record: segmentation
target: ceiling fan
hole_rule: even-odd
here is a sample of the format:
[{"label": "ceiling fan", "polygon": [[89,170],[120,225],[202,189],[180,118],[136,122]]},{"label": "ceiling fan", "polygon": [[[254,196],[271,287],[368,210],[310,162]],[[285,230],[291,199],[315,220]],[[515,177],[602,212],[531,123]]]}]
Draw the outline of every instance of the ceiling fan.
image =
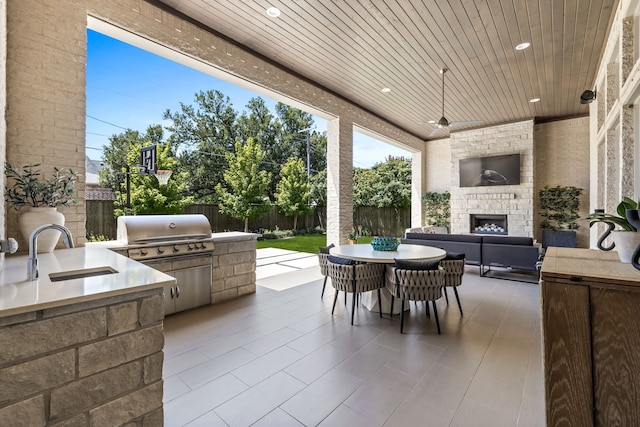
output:
[{"label": "ceiling fan", "polygon": [[482,122],[478,121],[462,121],[450,122],[444,115],[445,89],[445,73],[450,70],[446,67],[439,70],[442,75],[442,114],[441,118],[437,121],[431,120],[424,122],[418,122],[421,123],[436,124],[436,128],[429,136],[430,138],[434,136],[441,131],[441,129],[451,126],[456,126],[478,124]]}]

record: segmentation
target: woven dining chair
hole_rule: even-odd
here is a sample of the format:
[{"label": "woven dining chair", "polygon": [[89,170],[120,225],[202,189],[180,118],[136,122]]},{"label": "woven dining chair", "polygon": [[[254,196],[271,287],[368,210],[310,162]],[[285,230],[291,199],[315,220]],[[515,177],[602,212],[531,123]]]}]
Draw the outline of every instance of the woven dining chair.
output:
[{"label": "woven dining chair", "polygon": [[396,260],[395,266],[387,266],[386,281],[386,286],[392,296],[391,301],[391,306],[393,310],[394,299],[398,298],[402,300],[401,309],[401,321],[400,330],[403,334],[404,321],[405,301],[426,301],[426,316],[430,318],[428,302],[431,301],[438,333],[441,334],[436,304],[436,300],[441,298],[444,279],[445,270],[439,266],[439,261],[423,262],[406,261]]},{"label": "woven dining chair", "polygon": [[[378,296],[378,300],[381,300],[380,289],[385,286],[385,280],[384,276],[385,264],[367,263],[356,263],[354,260],[328,255],[328,275],[331,279],[332,286],[336,289],[332,310],[333,315],[339,292],[352,293],[352,304],[351,323],[353,326],[356,300],[359,293],[377,290]],[[379,314],[382,319],[382,311],[379,303]]]},{"label": "woven dining chair", "polygon": [[461,317],[463,313],[457,287],[461,285],[465,269],[465,253],[459,253],[447,252],[446,257],[440,261],[440,266],[445,270],[444,277],[444,285],[443,289],[447,305],[449,302],[447,292],[447,287],[452,287],[455,294]]},{"label": "woven dining chair", "polygon": [[334,244],[331,244],[325,247],[319,247],[318,258],[320,270],[321,274],[324,276],[324,280],[321,294],[321,298],[323,298],[328,277],[328,257],[330,253],[330,249],[334,247]]}]

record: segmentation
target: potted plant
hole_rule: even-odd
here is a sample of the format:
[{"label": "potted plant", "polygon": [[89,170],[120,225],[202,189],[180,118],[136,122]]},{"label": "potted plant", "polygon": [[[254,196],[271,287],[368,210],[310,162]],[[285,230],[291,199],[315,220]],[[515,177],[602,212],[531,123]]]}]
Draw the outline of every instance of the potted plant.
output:
[{"label": "potted plant", "polygon": [[543,247],[553,246],[560,247],[577,247],[577,239],[576,230],[580,227],[576,221],[579,217],[580,197],[583,192],[582,188],[571,186],[558,186],[552,187],[547,186],[539,190],[540,214],[542,218],[540,226],[543,231]]},{"label": "potted plant", "polygon": [[[625,196],[616,208],[617,215],[605,213],[603,209],[597,209],[592,213],[581,219],[589,221],[590,227],[597,223],[602,223],[607,224],[608,228],[598,240],[597,245],[599,249],[606,251],[616,248],[622,263],[630,263],[632,259],[632,255],[634,251],[640,244],[640,234],[637,227],[631,221],[630,215],[634,215],[640,207],[640,201],[635,201]],[[613,241],[610,245],[604,246],[603,241],[611,234]]]},{"label": "potted plant", "polygon": [[426,225],[434,227],[434,232],[447,234],[450,224],[450,193],[446,191],[442,193],[436,192],[426,192],[422,198],[425,206],[425,217]]},{"label": "potted plant", "polygon": [[351,229],[353,230],[347,235],[347,239],[349,244],[357,244],[357,237],[358,237],[356,232],[355,229]]},{"label": "potted plant", "polygon": [[[54,167],[54,172],[49,178],[43,179],[38,164],[30,164],[19,168],[5,162],[5,174],[8,180],[5,190],[5,200],[21,213],[18,218],[21,233],[24,239],[28,239],[32,230],[43,224],[51,224],[64,225],[65,219],[63,214],[57,211],[57,206],[68,206],[76,202],[75,197],[75,184],[77,180],[77,173],[70,169],[66,172]],[[55,230],[47,230],[39,236],[38,252],[52,252],[60,238],[60,232]],[[25,207],[25,211],[20,210]]]}]

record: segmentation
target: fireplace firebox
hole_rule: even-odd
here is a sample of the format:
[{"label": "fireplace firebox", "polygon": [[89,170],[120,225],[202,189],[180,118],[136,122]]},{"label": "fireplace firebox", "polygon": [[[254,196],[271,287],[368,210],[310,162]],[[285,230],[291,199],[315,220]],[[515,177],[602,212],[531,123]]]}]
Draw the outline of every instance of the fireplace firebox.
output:
[{"label": "fireplace firebox", "polygon": [[481,234],[504,235],[508,235],[507,219],[507,215],[485,214],[470,214],[470,232],[474,234]]}]

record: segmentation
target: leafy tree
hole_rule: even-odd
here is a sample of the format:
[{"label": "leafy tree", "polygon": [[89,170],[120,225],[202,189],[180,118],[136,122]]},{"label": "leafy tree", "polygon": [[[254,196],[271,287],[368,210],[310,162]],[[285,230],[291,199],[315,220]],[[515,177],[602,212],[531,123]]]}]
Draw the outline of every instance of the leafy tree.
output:
[{"label": "leafy tree", "polygon": [[181,148],[179,157],[180,167],[187,174],[188,192],[201,202],[216,202],[215,185],[223,181],[223,171],[227,169],[228,165],[226,153],[233,151],[235,142],[240,139],[240,134],[238,121],[238,114],[234,109],[229,97],[216,90],[205,91],[201,91],[195,94],[195,106],[181,103],[179,111],[173,112],[167,108],[163,115],[163,119],[172,121],[172,125],[166,127],[171,133],[170,140],[173,145]]},{"label": "leafy tree", "polygon": [[229,168],[223,174],[226,187],[219,183],[215,188],[219,201],[220,211],[233,217],[244,220],[244,231],[248,233],[248,220],[258,218],[271,208],[270,200],[266,194],[271,178],[271,174],[265,170],[261,170],[260,166],[264,159],[265,153],[253,139],[249,138],[245,144],[239,142],[235,143],[235,153],[227,153],[226,158],[229,164]]},{"label": "leafy tree", "polygon": [[310,185],[307,181],[307,177],[305,169],[304,162],[299,158],[291,157],[284,165],[281,170],[281,177],[276,187],[276,191],[275,196],[277,204],[286,216],[294,216],[294,223],[293,228],[297,230],[297,222],[298,216],[304,216],[309,214],[314,209],[309,205],[310,189]]},{"label": "leafy tree", "polygon": [[[327,172],[326,168],[316,173],[311,175],[310,180],[310,197],[311,205],[318,206],[327,206]],[[323,219],[320,211],[317,209],[317,214],[319,221],[321,227],[324,228]]]},{"label": "leafy tree", "polygon": [[[131,214],[159,214],[182,213],[185,207],[194,202],[193,198],[185,196],[185,174],[177,171],[178,163],[174,155],[174,151],[170,142],[163,142],[163,132],[161,125],[153,125],[148,128],[146,134],[142,135],[138,131],[128,130],[121,134],[110,137],[111,145],[104,147],[105,162],[109,165],[100,174],[101,185],[108,186],[116,193],[115,211],[116,217],[126,213],[126,186],[127,168],[129,169],[130,185]],[[157,146],[157,168],[174,171],[167,185],[161,186],[153,175],[139,175],[137,166],[140,161],[140,148],[154,144]]]},{"label": "leafy tree", "polygon": [[327,170],[323,169],[316,173],[311,175],[310,180],[310,199],[312,204],[322,206],[326,206],[327,202]]},{"label": "leafy tree", "polygon": [[395,157],[389,156],[385,162],[378,163],[370,169],[364,169],[358,168],[354,169],[354,206],[363,206],[392,207],[396,209],[405,208],[411,205],[411,164],[410,160],[400,157]]},{"label": "leafy tree", "polygon": [[[223,182],[223,172],[228,166],[226,153],[233,151],[236,142],[253,138],[265,152],[262,168],[275,176],[280,175],[280,169],[289,157],[296,156],[306,160],[307,153],[306,134],[299,132],[313,127],[313,116],[293,107],[278,103],[275,108],[275,114],[270,111],[261,97],[251,98],[246,107],[246,111],[240,114],[234,109],[230,99],[217,90],[196,93],[194,105],[180,104],[180,109],[176,111],[166,110],[162,118],[173,121],[166,129],[171,132],[170,140],[173,146],[179,147],[180,168],[187,173],[188,192],[201,202],[217,202],[217,194],[214,189],[217,184]],[[326,135],[313,132],[310,135],[310,168],[315,171],[326,169]],[[270,183],[268,190],[269,197],[275,194],[275,183]]]}]

